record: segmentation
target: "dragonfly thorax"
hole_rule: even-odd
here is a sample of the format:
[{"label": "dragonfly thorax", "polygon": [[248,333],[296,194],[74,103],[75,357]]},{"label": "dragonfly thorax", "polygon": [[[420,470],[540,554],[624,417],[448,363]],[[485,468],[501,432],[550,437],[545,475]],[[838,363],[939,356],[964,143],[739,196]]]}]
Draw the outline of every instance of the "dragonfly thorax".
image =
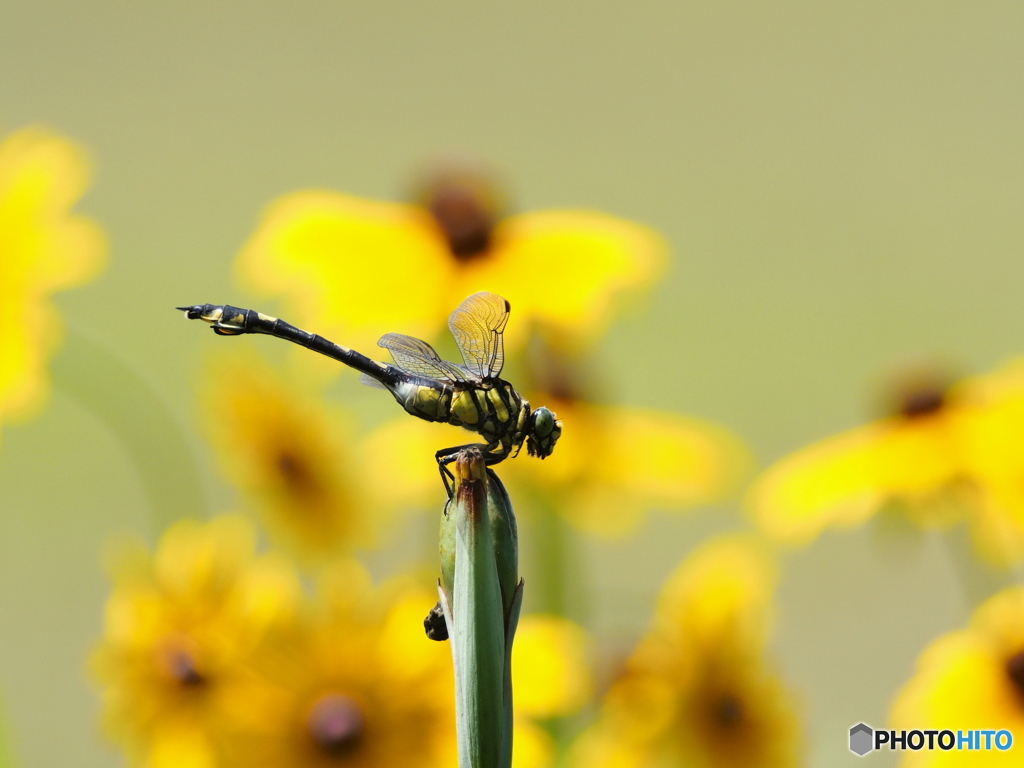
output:
[{"label": "dragonfly thorax", "polygon": [[438,421],[461,427],[476,433],[486,440],[485,453],[492,462],[497,462],[525,444],[530,455],[544,458],[550,455],[561,433],[561,426],[552,412],[543,406],[534,411],[509,382],[496,377],[473,382],[445,383],[420,380],[415,383],[407,381],[392,389],[396,398],[410,414],[429,421]]},{"label": "dragonfly thorax", "polygon": [[480,434],[490,441],[512,438],[526,428],[529,406],[512,386],[502,379],[495,378],[471,384],[457,385],[453,388],[449,413],[446,420],[451,424],[464,427]]}]

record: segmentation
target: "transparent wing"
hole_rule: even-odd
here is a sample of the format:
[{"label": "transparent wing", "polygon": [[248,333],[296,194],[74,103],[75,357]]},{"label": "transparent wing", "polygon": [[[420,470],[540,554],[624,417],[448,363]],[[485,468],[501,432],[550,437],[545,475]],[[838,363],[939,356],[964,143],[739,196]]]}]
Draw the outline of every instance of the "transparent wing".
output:
[{"label": "transparent wing", "polygon": [[458,367],[441,359],[435,350],[426,342],[403,334],[389,333],[379,338],[378,345],[389,350],[397,366],[405,372],[430,378],[452,382],[466,380],[466,374]]},{"label": "transparent wing", "polygon": [[367,386],[375,388],[387,390],[387,387],[381,383],[381,382],[365,373],[361,373],[359,379],[361,383]]},{"label": "transparent wing", "polygon": [[483,378],[498,376],[502,370],[504,358],[502,333],[509,317],[510,305],[503,297],[487,292],[479,292],[465,299],[449,318],[449,328],[455,339],[461,352],[467,368],[476,376]]},{"label": "transparent wing", "polygon": [[480,376],[472,370],[467,365],[460,363],[450,363],[462,372],[466,378],[472,380],[481,378]]}]

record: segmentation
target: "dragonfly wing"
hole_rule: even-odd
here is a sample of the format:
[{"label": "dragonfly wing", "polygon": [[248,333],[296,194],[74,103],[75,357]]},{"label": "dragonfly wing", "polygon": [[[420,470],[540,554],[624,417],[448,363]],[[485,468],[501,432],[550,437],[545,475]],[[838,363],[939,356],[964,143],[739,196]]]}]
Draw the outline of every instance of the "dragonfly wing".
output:
[{"label": "dragonfly wing", "polygon": [[465,299],[449,318],[449,328],[457,343],[468,369],[476,376],[483,378],[499,376],[504,360],[503,339],[502,334],[508,319],[510,308],[508,301],[494,293],[480,292]]},{"label": "dragonfly wing", "polygon": [[386,386],[376,379],[365,373],[362,373],[359,379],[362,384],[375,388],[387,390]]},{"label": "dragonfly wing", "polygon": [[402,334],[388,333],[380,338],[378,345],[389,350],[397,366],[405,372],[434,379],[451,382],[466,380],[467,376],[456,366],[443,360],[429,344],[419,339]]},{"label": "dragonfly wing", "polygon": [[475,371],[471,370],[469,366],[459,363],[450,363],[462,372],[465,377],[470,380],[477,380],[481,378]]}]

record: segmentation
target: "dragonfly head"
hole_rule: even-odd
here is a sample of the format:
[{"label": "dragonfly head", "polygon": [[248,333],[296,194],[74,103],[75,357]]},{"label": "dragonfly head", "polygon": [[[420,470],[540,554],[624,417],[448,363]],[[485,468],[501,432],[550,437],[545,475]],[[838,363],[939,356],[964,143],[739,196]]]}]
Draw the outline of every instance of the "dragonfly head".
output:
[{"label": "dragonfly head", "polygon": [[561,434],[561,425],[554,413],[545,407],[540,407],[532,412],[527,437],[527,449],[529,454],[543,459],[551,454],[557,441]]}]

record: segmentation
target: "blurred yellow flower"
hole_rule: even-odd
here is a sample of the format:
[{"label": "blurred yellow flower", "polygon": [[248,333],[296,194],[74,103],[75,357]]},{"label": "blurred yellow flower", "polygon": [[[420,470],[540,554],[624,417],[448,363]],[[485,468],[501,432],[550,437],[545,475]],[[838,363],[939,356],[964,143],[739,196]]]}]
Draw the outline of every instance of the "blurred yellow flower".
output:
[{"label": "blurred yellow flower", "polygon": [[798,724],[788,695],[762,659],[769,632],[769,606],[775,578],[772,562],[752,541],[736,537],[711,541],[692,555],[669,580],[661,596],[654,627],[639,643],[622,674],[607,691],[598,721],[580,736],[570,752],[569,765],[590,768],[646,768],[685,765],[694,768],[783,768],[800,764],[801,746]]},{"label": "blurred yellow flower", "polygon": [[513,768],[544,768],[555,764],[556,747],[553,738],[536,721],[576,714],[589,700],[594,687],[589,668],[590,643],[584,629],[570,620],[552,614],[532,614],[521,617],[514,641],[512,657],[512,681],[514,716]]},{"label": "blurred yellow flower", "polygon": [[299,590],[293,571],[277,558],[255,555],[255,536],[251,526],[237,517],[222,517],[205,524],[188,521],[175,524],[162,537],[153,556],[139,545],[119,552],[113,570],[114,587],[106,607],[104,637],[92,660],[93,671],[102,688],[104,722],[112,737],[124,746],[132,764],[153,768],[212,768],[218,765],[228,736],[260,713],[263,687],[245,664],[269,630],[295,613]]},{"label": "blurred yellow flower", "polygon": [[336,564],[323,575],[313,612],[284,630],[265,645],[255,665],[274,691],[253,729],[239,734],[230,745],[225,766],[243,768],[398,768],[402,766],[457,766],[453,682],[449,645],[428,640],[423,631],[423,616],[432,602],[431,594],[399,579],[374,589],[365,570],[351,561]]},{"label": "blurred yellow flower", "polygon": [[544,719],[564,716],[580,710],[589,700],[593,685],[586,659],[589,655],[589,640],[581,627],[568,619],[553,614],[529,614],[522,617],[518,625],[513,647],[512,674],[515,708],[518,713],[537,719]]},{"label": "blurred yellow flower", "polygon": [[371,534],[355,456],[349,449],[349,432],[342,412],[325,404],[315,391],[283,378],[254,353],[218,354],[205,373],[202,393],[206,421],[224,471],[255,504],[271,532],[293,550],[310,559],[320,559],[368,542]]},{"label": "blurred yellow flower", "polygon": [[561,419],[564,428],[554,457],[539,466],[513,465],[506,474],[514,482],[529,484],[547,497],[549,503],[579,528],[600,535],[620,535],[634,529],[649,509],[678,510],[711,503],[731,493],[750,462],[743,446],[732,434],[712,423],[664,411],[547,398],[545,402]]},{"label": "blurred yellow flower", "polygon": [[1024,364],[1016,363],[991,374],[965,380],[948,388],[919,383],[908,389],[894,416],[877,421],[804,448],[772,466],[754,483],[748,502],[761,528],[776,539],[793,543],[806,543],[828,527],[858,525],[890,503],[905,509],[919,524],[944,526],[966,515],[978,550],[994,563],[1009,563],[1024,557]]},{"label": "blurred yellow flower", "polygon": [[[1024,586],[1005,590],[989,599],[976,610],[967,629],[947,634],[934,641],[920,656],[914,676],[899,692],[894,702],[890,719],[895,730],[943,730],[1008,729],[1018,740],[1024,732]],[[934,750],[916,752],[906,751],[900,764],[904,768],[940,768],[944,766],[1002,766],[1021,765],[1019,751],[1016,744],[1006,752],[993,749],[979,752]]]},{"label": "blurred yellow flower", "polygon": [[439,322],[465,297],[485,288],[509,299],[519,319],[506,333],[506,343],[511,350],[524,338],[533,320],[558,328],[576,338],[588,338],[603,329],[614,300],[623,292],[649,285],[662,270],[665,247],[659,236],[642,226],[594,212],[574,210],[552,210],[501,218],[494,197],[478,176],[463,173],[441,174],[425,193],[423,206],[365,200],[330,191],[302,191],[283,196],[268,207],[257,229],[239,254],[238,269],[243,280],[260,294],[286,297],[288,320],[355,348],[371,346],[384,332],[393,330],[427,339],[435,335]]},{"label": "blurred yellow flower", "polygon": [[48,300],[53,292],[84,283],[95,276],[102,268],[106,246],[103,234],[93,221],[69,212],[88,184],[89,170],[84,150],[66,139],[40,129],[24,129],[0,141],[0,351],[0,422],[12,415],[25,415],[44,401],[48,384],[43,363],[58,342],[60,329],[56,313]]}]

